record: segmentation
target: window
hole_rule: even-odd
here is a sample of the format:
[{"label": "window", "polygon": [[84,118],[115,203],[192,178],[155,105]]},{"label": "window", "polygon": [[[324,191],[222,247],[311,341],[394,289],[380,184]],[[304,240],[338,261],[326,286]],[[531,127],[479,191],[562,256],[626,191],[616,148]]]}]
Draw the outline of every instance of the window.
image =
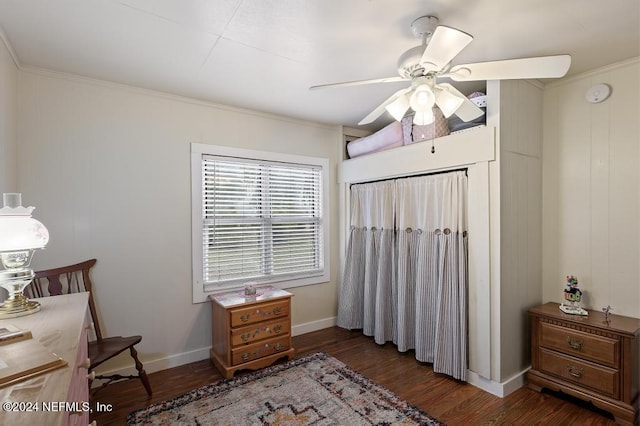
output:
[{"label": "window", "polygon": [[194,303],[205,301],[208,293],[223,289],[244,286],[247,282],[268,283],[284,288],[329,281],[328,257],[326,183],[325,175],[328,167],[327,159],[270,153],[198,144],[192,144],[192,203]]}]

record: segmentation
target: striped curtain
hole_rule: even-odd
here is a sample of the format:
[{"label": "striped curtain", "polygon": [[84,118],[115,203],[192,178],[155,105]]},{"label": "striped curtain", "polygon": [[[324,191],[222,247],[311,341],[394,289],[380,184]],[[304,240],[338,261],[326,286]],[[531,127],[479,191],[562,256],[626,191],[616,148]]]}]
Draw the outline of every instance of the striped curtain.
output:
[{"label": "striped curtain", "polygon": [[376,343],[394,342],[402,353],[414,348],[417,361],[432,363],[435,372],[447,374],[459,380],[466,380],[467,358],[467,239],[466,235],[467,179],[464,172],[417,177],[351,186],[351,229],[339,302],[338,325],[348,329],[363,329],[364,335],[373,336]]}]

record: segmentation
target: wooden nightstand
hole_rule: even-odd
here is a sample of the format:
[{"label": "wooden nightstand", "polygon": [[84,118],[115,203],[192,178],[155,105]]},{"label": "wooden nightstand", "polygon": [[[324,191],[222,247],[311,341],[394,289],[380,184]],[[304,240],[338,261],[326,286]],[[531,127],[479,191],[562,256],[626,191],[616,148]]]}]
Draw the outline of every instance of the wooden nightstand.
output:
[{"label": "wooden nightstand", "polygon": [[632,318],[611,314],[606,322],[604,313],[590,310],[588,316],[568,315],[559,310],[557,303],[548,303],[529,310],[531,321],[531,343],[532,367],[527,376],[529,387],[539,391],[542,387],[561,392],[592,402],[596,406],[612,413],[619,424],[637,424],[638,419],[640,359],[639,355],[640,319]]},{"label": "wooden nightstand", "polygon": [[294,355],[291,339],[291,328],[290,311],[292,294],[270,286],[258,287],[256,296],[245,296],[243,290],[210,295],[212,302],[212,339],[211,360],[225,378],[231,378],[236,371],[243,369],[254,370],[268,366],[280,358],[285,357],[292,359]]}]

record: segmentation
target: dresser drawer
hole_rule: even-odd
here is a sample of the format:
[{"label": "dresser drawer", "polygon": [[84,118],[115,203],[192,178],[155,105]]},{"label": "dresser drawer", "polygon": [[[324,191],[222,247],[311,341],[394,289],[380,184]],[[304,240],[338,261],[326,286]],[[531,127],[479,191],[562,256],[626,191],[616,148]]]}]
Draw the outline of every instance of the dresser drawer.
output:
[{"label": "dresser drawer", "polygon": [[568,356],[544,349],[540,349],[540,370],[547,373],[561,378],[584,387],[588,387],[613,398],[619,398],[619,371],[606,367],[597,365]]},{"label": "dresser drawer", "polygon": [[289,314],[289,299],[284,299],[274,302],[261,304],[257,306],[253,306],[244,308],[236,308],[231,311],[231,327],[237,327],[281,317],[287,317]]},{"label": "dresser drawer", "polygon": [[541,323],[540,346],[555,350],[589,360],[615,368],[619,368],[620,352],[618,340],[587,333],[546,323]]},{"label": "dresser drawer", "polygon": [[231,335],[232,346],[234,347],[255,342],[261,340],[278,336],[289,332],[290,328],[290,319],[287,317],[272,321],[261,323],[240,328],[233,329]]},{"label": "dresser drawer", "polygon": [[285,336],[240,347],[232,350],[232,365],[237,365],[280,352],[287,351],[290,347],[290,337],[287,333]]}]

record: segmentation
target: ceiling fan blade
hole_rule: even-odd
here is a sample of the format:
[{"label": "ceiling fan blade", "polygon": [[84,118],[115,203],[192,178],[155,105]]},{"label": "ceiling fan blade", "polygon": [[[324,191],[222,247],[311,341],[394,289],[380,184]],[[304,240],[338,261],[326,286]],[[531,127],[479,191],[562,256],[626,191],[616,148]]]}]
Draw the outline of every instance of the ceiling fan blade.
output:
[{"label": "ceiling fan blade", "polygon": [[470,43],[474,39],[471,35],[453,28],[445,26],[438,26],[434,32],[424,52],[420,61],[421,65],[425,63],[434,65],[433,70],[438,71],[445,67],[448,63]]},{"label": "ceiling fan blade", "polygon": [[441,75],[459,81],[495,80],[518,79],[557,78],[564,76],[567,72],[571,63],[571,55],[554,55],[556,56],[536,57],[505,60],[456,65],[447,74]]},{"label": "ceiling fan blade", "polygon": [[360,80],[335,83],[316,85],[310,87],[310,90],[314,90],[327,88],[338,87],[352,86],[370,84],[395,82],[408,81],[409,79],[399,76],[391,77],[375,79]]},{"label": "ceiling fan blade", "polygon": [[411,90],[410,86],[409,88],[400,89],[400,90],[396,92],[388,98],[365,117],[357,125],[363,125],[371,123],[386,111],[385,107],[394,101],[399,97],[403,95]]},{"label": "ceiling fan blade", "polygon": [[441,83],[437,86],[444,87],[452,94],[463,99],[463,101],[459,108],[453,113],[461,119],[461,120],[466,122],[471,121],[483,115],[484,111],[479,108],[464,95],[460,92],[454,87],[450,84],[446,83]]}]

